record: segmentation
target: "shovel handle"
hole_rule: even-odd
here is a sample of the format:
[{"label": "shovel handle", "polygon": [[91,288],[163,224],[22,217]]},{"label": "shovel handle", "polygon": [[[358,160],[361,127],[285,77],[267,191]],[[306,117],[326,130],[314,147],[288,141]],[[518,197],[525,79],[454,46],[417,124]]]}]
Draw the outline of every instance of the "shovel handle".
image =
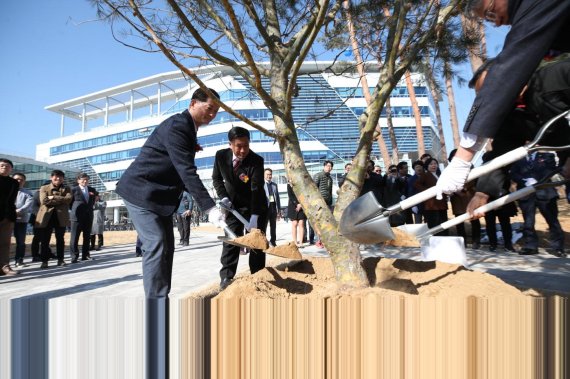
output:
[{"label": "shovel handle", "polygon": [[[526,157],[528,149],[525,145],[504,154],[481,166],[475,168],[470,171],[467,181],[468,182],[487,174],[497,169]],[[436,196],[436,188],[435,186],[410,197],[402,201],[398,204],[388,208],[384,215],[389,215],[412,207]]]},{"label": "shovel handle", "polygon": [[[498,208],[508,203],[518,200],[536,192],[535,186],[529,186],[515,192],[511,193],[477,208],[473,213],[485,213]],[[462,223],[470,219],[472,217],[467,213],[465,213],[428,230],[428,231],[417,238],[422,238],[429,237],[451,227]]]}]

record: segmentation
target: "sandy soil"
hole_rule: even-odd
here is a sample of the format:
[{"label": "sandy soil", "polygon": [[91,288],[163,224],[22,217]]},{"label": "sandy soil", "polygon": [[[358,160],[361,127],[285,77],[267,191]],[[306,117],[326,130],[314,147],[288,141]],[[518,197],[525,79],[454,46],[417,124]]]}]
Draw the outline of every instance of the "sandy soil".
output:
[{"label": "sandy soil", "polygon": [[[373,293],[384,294],[397,292],[406,296],[441,296],[462,297],[475,296],[480,297],[533,295],[525,293],[489,274],[467,270],[460,266],[436,262],[420,262],[382,258],[369,258],[364,261],[365,270],[371,284],[371,288],[352,290],[350,294],[365,295]],[[262,298],[327,297],[342,295],[347,289],[339,288],[334,278],[333,268],[329,259],[315,258],[284,263],[278,259],[269,261],[271,266],[253,275],[241,275],[228,288],[217,295],[224,298],[233,297]],[[105,232],[105,245],[109,246],[136,242],[136,231],[119,231],[117,232]],[[564,200],[560,200],[559,205],[560,214],[559,218],[565,232],[566,246],[570,245],[570,205]],[[547,226],[542,217],[538,215],[536,224],[541,240],[541,247],[548,247],[547,238]],[[218,286],[215,286],[196,296],[211,296],[216,294]],[[193,229],[213,232],[219,230],[208,224]],[[522,214],[512,218],[513,222],[522,222]],[[66,233],[66,245],[70,234]],[[32,237],[28,236],[28,244]]]}]

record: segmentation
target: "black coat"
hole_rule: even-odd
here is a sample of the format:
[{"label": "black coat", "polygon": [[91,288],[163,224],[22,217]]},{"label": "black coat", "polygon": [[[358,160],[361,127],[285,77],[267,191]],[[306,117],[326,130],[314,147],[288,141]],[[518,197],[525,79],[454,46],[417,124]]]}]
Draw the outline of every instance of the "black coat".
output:
[{"label": "black coat", "polygon": [[187,109],[183,112],[172,116],[161,123],[154,131],[144,144],[138,156],[125,172],[117,184],[116,192],[127,201],[135,205],[152,211],[162,216],[172,215],[178,207],[184,188],[191,194],[202,210],[206,211],[213,207],[215,203],[208,193],[197,173],[197,168],[194,161],[197,145],[197,133],[192,117]]},{"label": "black coat", "polygon": [[235,174],[233,170],[233,154],[231,149],[227,148],[222,150],[217,151],[212,175],[213,183],[217,195],[221,200],[225,197],[229,198],[235,208],[249,211],[250,214],[265,215],[268,206],[267,199],[264,188],[264,161],[262,157],[250,151],[246,158],[242,161]]},{"label": "black coat", "polygon": [[71,189],[72,198],[70,220],[73,221],[87,222],[92,223],[93,214],[93,210],[95,202],[95,199],[98,193],[93,187],[88,186],[87,189],[89,193],[88,201],[86,201],[80,188],[80,186],[76,186]]}]

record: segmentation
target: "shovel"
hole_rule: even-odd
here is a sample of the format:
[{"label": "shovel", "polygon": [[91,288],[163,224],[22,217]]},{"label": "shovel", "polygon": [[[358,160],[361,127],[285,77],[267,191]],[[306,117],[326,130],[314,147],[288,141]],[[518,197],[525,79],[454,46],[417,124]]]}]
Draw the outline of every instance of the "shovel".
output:
[{"label": "shovel", "polygon": [[[293,259],[301,259],[301,255],[296,247],[287,249],[287,247],[283,246],[279,246],[271,248],[264,250],[262,250],[264,253],[284,258]],[[218,239],[229,244],[237,246],[248,249],[256,249],[251,246],[244,245],[234,241],[232,241],[238,237],[225,225],[224,230],[228,236],[219,236]],[[247,229],[249,222],[235,209],[229,207],[220,202],[220,207],[225,210],[231,212]]]},{"label": "shovel", "polygon": [[[428,231],[416,236],[420,243],[422,258],[427,261],[438,260],[444,262],[462,265],[468,267],[465,249],[462,237],[435,237],[434,235],[442,231],[466,221],[472,217],[467,213],[464,214],[428,230]],[[506,204],[533,194],[540,189],[559,186],[570,183],[570,180],[565,180],[554,182],[546,182],[556,171],[540,182],[504,196],[480,207],[475,210],[475,213],[485,213],[501,207]]]},{"label": "shovel", "polygon": [[[378,202],[371,191],[353,201],[344,211],[340,221],[340,233],[354,242],[365,244],[373,244],[394,239],[395,237],[389,223],[389,216],[410,208],[436,196],[436,186],[410,197],[395,205],[385,208]],[[506,153],[481,166],[471,170],[467,179],[468,182],[521,159],[525,157],[530,152],[540,150],[558,151],[570,149],[570,145],[560,146],[541,146],[537,145],[551,125],[564,116],[570,115],[570,111],[566,111],[549,120],[539,131],[533,141],[523,146]]]}]

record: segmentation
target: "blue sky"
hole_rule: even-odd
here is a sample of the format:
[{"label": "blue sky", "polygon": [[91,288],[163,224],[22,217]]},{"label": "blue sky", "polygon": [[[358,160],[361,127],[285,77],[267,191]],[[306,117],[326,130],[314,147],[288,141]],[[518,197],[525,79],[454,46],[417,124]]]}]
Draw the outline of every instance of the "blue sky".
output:
[{"label": "blue sky", "polygon": [[[59,136],[60,116],[43,109],[46,106],[130,81],[176,69],[161,53],[149,54],[125,47],[113,39],[109,25],[95,21],[95,9],[85,0],[5,0],[0,3],[0,46],[3,52],[0,67],[0,81],[3,92],[0,108],[0,127],[2,131],[0,141],[0,153],[30,157],[35,157],[35,146]],[[464,121],[474,96],[470,90],[455,86],[460,124]],[[489,55],[494,56],[500,50],[506,29],[492,29],[493,34],[488,44]],[[444,125],[449,125],[449,117],[444,103]],[[451,136],[449,132],[446,138],[449,146]]]}]

